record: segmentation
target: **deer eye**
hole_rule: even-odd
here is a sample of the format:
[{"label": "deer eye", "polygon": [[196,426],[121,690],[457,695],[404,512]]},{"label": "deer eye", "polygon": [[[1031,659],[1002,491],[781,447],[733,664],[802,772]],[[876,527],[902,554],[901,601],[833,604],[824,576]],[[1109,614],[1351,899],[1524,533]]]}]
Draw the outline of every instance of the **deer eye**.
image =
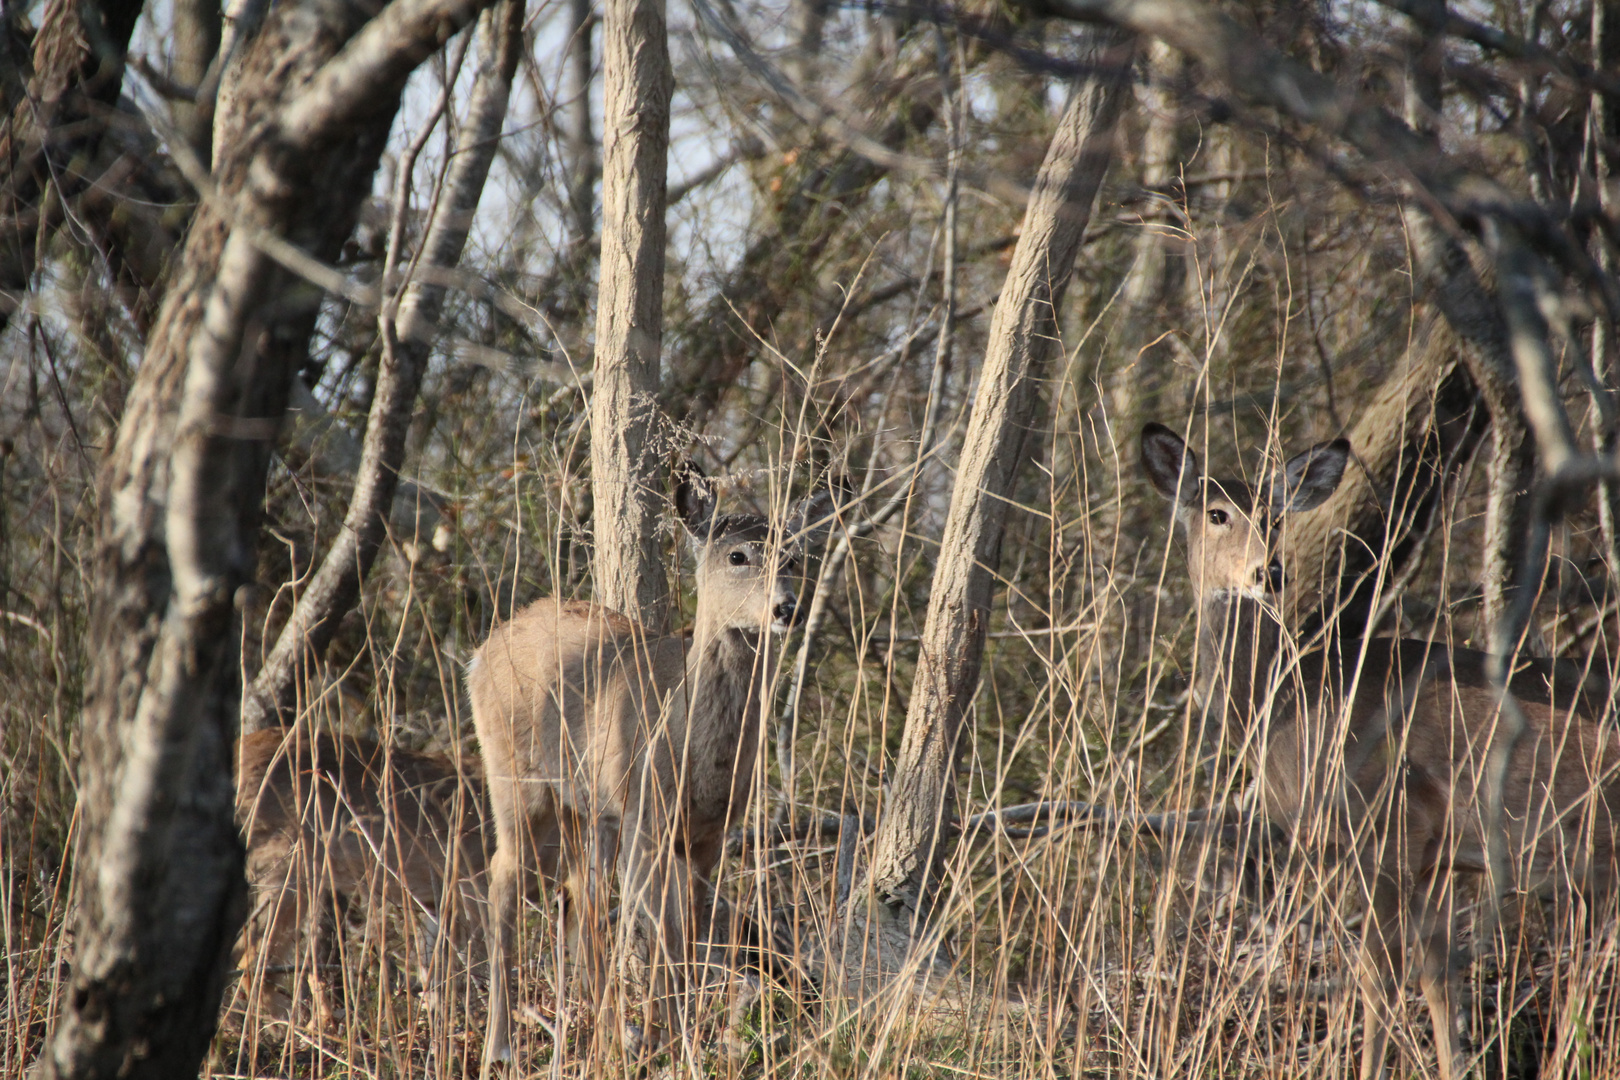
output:
[{"label": "deer eye", "polygon": [[1223,526],[1227,524],[1229,519],[1228,515],[1224,510],[1218,509],[1213,509],[1208,512],[1208,519],[1211,524],[1217,526]]},{"label": "deer eye", "polygon": [[742,566],[748,564],[748,557],[746,553],[740,550],[735,550],[729,553],[728,560],[731,565],[736,566]]}]

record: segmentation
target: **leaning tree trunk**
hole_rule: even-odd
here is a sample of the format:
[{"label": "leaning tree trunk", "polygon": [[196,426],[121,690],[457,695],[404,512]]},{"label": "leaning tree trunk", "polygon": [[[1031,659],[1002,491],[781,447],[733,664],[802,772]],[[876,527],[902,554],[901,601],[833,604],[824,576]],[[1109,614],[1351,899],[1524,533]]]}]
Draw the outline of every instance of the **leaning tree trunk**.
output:
[{"label": "leaning tree trunk", "polygon": [[234,822],[231,760],[238,701],[234,599],[250,576],[269,453],[310,322],[286,318],[289,297],[305,291],[264,254],[288,244],[329,260],[349,233],[371,181],[409,71],[479,11],[476,1],[392,4],[368,22],[369,4],[287,3],[277,6],[242,57],[241,87],[208,197],[194,219],[100,480],[79,791],[74,970],[39,1072],[42,1077],[170,1077],[195,1074],[213,1035],[229,954],[243,917],[242,851]]},{"label": "leaning tree trunk", "polygon": [[1096,193],[1110,162],[1115,122],[1131,70],[1132,43],[1113,32],[1099,32],[1089,55],[1078,62],[1089,75],[1076,88],[1058,125],[1032,192],[1007,278],[997,303],[934,576],[911,701],[892,787],[884,806],[868,881],[882,918],[898,921],[914,936],[931,915],[955,810],[955,770],[964,718],[976,692],[1006,511],[1020,468],[1030,451],[1042,377],[1058,334],[1057,313],[1072,272]]},{"label": "leaning tree trunk", "polygon": [[[1416,198],[1403,207],[1402,216],[1410,237],[1413,262],[1427,298],[1431,298],[1458,337],[1464,362],[1490,414],[1490,445],[1486,458],[1487,491],[1484,524],[1479,643],[1484,646],[1512,603],[1516,571],[1532,511],[1530,493],[1535,467],[1534,448],[1516,384],[1507,325],[1496,299],[1487,291],[1465,250]],[[1417,45],[1409,63],[1406,120],[1438,149],[1436,126],[1443,107],[1442,84],[1443,43],[1417,28]]]},{"label": "leaning tree trunk", "polygon": [[662,509],[660,471],[655,443],[661,350],[669,109],[673,83],[667,47],[664,0],[607,0],[603,28],[604,86],[602,235],[591,422],[595,599],[657,631],[663,630],[668,593],[656,528]]}]

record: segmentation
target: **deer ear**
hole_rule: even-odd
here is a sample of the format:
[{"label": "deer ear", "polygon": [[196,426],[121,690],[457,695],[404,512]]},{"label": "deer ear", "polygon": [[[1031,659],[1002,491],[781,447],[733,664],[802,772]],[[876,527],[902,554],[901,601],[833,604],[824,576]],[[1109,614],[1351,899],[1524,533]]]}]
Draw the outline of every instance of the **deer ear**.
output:
[{"label": "deer ear", "polygon": [[687,459],[676,468],[676,485],[674,495],[675,508],[685,528],[695,542],[705,542],[710,538],[716,507],[716,498],[714,488],[710,480],[696,464]]},{"label": "deer ear", "polygon": [[783,523],[785,536],[789,542],[804,545],[818,542],[829,532],[833,522],[833,510],[839,501],[831,490],[823,489],[812,493],[800,500],[791,507]]},{"label": "deer ear", "polygon": [[1179,506],[1190,505],[1197,500],[1198,482],[1201,476],[1197,457],[1179,436],[1163,425],[1149,422],[1143,429],[1141,442],[1144,470],[1156,490]]},{"label": "deer ear", "polygon": [[1339,486],[1349,459],[1351,447],[1346,439],[1339,439],[1314,446],[1289,460],[1284,467],[1280,483],[1273,483],[1271,491],[1271,509],[1273,514],[1308,511],[1322,504]]}]

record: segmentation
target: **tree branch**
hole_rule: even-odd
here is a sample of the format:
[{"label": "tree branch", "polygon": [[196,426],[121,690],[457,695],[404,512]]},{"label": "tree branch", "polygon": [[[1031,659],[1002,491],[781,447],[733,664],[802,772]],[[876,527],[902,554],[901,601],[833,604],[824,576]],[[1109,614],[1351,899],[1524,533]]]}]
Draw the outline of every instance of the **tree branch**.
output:
[{"label": "tree branch", "polygon": [[307,151],[342,135],[349,126],[375,112],[378,99],[403,86],[407,77],[429,56],[478,16],[490,0],[394,0],[378,17],[368,22],[281,113],[278,126],[282,147],[289,152]]},{"label": "tree branch", "polygon": [[[397,304],[386,306],[380,318],[384,349],[350,506],[341,531],[282,630],[261,671],[243,696],[242,729],[249,732],[281,723],[296,701],[297,677],[306,657],[322,656],[352,604],[387,535],[388,509],[394,504],[409,424],[431,349],[430,327],[438,320],[446,288],[412,277]],[[450,268],[458,263],[499,142],[522,42],[522,0],[499,0],[480,20],[477,76],[447,182],[417,259],[426,266]],[[421,537],[402,537],[409,542],[419,542]]]}]

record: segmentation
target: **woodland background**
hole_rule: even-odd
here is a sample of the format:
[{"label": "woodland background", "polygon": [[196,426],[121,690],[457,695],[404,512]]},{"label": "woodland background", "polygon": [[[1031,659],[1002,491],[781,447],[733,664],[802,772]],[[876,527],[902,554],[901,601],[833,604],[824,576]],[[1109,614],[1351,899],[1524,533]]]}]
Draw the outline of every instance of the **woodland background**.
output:
[{"label": "woodland background", "polygon": [[[1145,420],[1183,429],[1216,471],[1251,474],[1310,442],[1347,435],[1359,461],[1339,497],[1286,540],[1301,630],[1437,632],[1454,642],[1615,663],[1615,281],[1620,9],[1605,0],[1489,4],[1083,0],[958,4],[582,0],[129,2],[9,2],[0,19],[0,883],[5,959],[0,1074],[43,1060],[43,1075],[465,1075],[477,1068],[479,991],[433,1006],[377,979],[376,951],[401,949],[398,911],[349,935],[342,1024],[326,1031],[247,1010],[227,958],[243,909],[229,770],[235,730],[295,719],[412,748],[475,753],[459,668],[497,620],[542,594],[589,596],[679,626],[683,552],[662,517],[662,477],[679,454],[738,479],[728,497],[763,509],[840,476],[859,489],[817,567],[811,624],[787,643],[767,776],[721,887],[739,905],[823,924],[863,887],[877,907],[923,914],[978,1003],[945,1025],[889,998],[861,1007],[768,976],[733,1052],[697,1063],[714,1075],[1325,1076],[1350,1067],[1358,1040],[1345,962],[1358,925],[1296,852],[1257,877],[1193,837],[1063,824],[1077,800],[1123,815],[1237,803],[1248,780],[1238,753],[1201,730],[1189,694],[1195,615],[1165,506],[1140,478],[1135,441]],[[1528,929],[1470,971],[1471,1039],[1487,1076],[1619,1075],[1613,921],[1603,934],[1553,948]],[[573,1076],[603,1065],[548,967],[524,972],[528,1008],[549,1022],[521,1028],[520,1060]],[[1421,1007],[1396,1038],[1414,1072],[1433,1067]],[[918,661],[954,632],[964,667]],[[986,384],[1009,387],[990,440]],[[669,70],[626,42],[667,41]],[[649,483],[603,487],[608,469]]]}]

